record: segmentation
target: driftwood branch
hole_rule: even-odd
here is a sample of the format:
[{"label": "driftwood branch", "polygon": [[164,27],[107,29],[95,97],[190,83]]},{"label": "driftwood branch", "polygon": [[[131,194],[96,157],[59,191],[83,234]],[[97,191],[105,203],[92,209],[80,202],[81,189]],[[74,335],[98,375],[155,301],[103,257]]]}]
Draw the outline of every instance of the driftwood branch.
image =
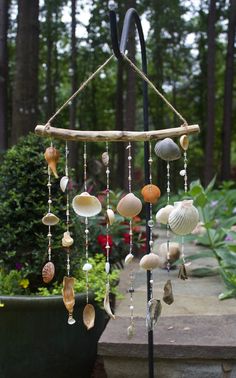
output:
[{"label": "driftwood branch", "polygon": [[108,131],[88,131],[76,130],[64,129],[41,125],[37,125],[35,129],[35,133],[40,136],[45,137],[52,137],[58,139],[76,141],[99,142],[99,141],[103,142],[107,141],[112,142],[141,141],[159,140],[168,137],[173,137],[173,138],[181,136],[181,135],[199,133],[200,129],[198,125],[181,126],[177,128],[166,129],[150,131],[120,131],[116,130]]}]

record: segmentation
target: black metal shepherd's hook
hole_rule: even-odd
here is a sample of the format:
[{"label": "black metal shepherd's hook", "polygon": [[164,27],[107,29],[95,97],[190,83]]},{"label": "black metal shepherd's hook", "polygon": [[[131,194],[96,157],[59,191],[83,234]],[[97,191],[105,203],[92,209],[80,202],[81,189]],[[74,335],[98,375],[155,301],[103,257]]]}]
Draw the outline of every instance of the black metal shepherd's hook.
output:
[{"label": "black metal shepherd's hook", "polygon": [[[113,51],[118,60],[122,60],[126,50],[130,28],[132,22],[134,22],[137,28],[141,48],[142,66],[142,71],[147,75],[147,66],[146,49],[144,37],[141,23],[140,18],[137,12],[134,8],[130,8],[126,13],[124,20],[120,43],[119,43],[118,39],[117,24],[116,14],[114,10],[110,10],[110,23],[111,35]],[[148,91],[147,82],[143,80],[143,113],[144,131],[149,131],[148,108]],[[148,351],[149,373],[149,378],[154,378],[154,369],[153,346],[153,332],[151,329],[148,333]],[[144,162],[145,180],[145,184],[150,184],[150,167],[148,162],[149,156],[149,142],[144,142]],[[146,247],[147,253],[150,253],[150,229],[148,225],[148,222],[150,214],[150,204],[146,203]],[[152,287],[150,282],[151,276],[151,272],[147,270],[147,301],[151,300],[152,294]]]}]

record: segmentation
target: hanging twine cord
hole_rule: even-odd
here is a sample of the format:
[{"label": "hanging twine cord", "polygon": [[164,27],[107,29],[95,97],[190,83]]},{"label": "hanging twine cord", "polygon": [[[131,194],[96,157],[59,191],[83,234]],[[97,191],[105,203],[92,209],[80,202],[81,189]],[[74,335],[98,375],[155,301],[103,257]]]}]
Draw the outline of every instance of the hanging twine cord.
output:
[{"label": "hanging twine cord", "polygon": [[86,81],[83,82],[77,91],[73,93],[69,99],[65,102],[47,122],[45,126],[46,129],[50,128],[50,124],[54,119],[68,104],[71,101],[83,90],[96,75],[98,75],[99,72],[104,69],[107,64],[111,61],[114,56],[114,54],[113,53],[110,57],[89,76]]},{"label": "hanging twine cord", "polygon": [[181,120],[182,121],[184,122],[182,126],[186,127],[187,129],[188,124],[184,117],[177,111],[174,107],[166,98],[155,86],[148,78],[144,73],[144,72],[139,69],[126,55],[122,54],[122,55],[124,59],[138,74],[142,79],[146,81],[149,85],[155,92],[167,105]]}]

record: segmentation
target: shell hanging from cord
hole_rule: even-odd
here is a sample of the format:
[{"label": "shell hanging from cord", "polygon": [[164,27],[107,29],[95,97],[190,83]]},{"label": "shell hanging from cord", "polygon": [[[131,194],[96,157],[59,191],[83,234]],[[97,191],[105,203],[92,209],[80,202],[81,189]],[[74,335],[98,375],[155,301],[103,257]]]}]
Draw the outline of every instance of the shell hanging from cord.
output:
[{"label": "shell hanging from cord", "polygon": [[96,197],[91,195],[87,192],[84,192],[79,195],[77,195],[73,198],[72,205],[73,208],[76,214],[85,217],[91,217],[96,215],[101,212],[102,208],[100,201]]},{"label": "shell hanging from cord", "polygon": [[59,218],[55,215],[52,213],[50,212],[46,214],[42,219],[42,223],[47,226],[52,226],[56,225],[59,221]]},{"label": "shell hanging from cord", "polygon": [[179,140],[180,145],[183,150],[186,151],[187,151],[187,150],[189,146],[189,140],[187,135],[182,135]]},{"label": "shell hanging from cord", "polygon": [[162,264],[161,260],[159,256],[151,252],[151,253],[144,255],[140,261],[139,266],[140,264],[140,267],[146,270],[151,270],[162,266]]},{"label": "shell hanging from cord", "polygon": [[136,197],[133,193],[129,193],[123,197],[119,202],[117,206],[117,210],[120,215],[124,217],[131,218],[135,217],[137,215],[141,212],[142,208],[142,203],[138,197]]},{"label": "shell hanging from cord", "polygon": [[87,329],[88,330],[94,327],[95,317],[95,310],[93,305],[91,304],[86,304],[83,311],[83,322]]},{"label": "shell hanging from cord", "polygon": [[60,153],[55,147],[51,146],[47,148],[44,154],[44,156],[47,162],[50,169],[53,173],[56,178],[58,178],[57,169],[57,165],[60,155]]},{"label": "shell hanging from cord", "polygon": [[158,212],[156,214],[156,221],[159,223],[166,225],[168,223],[168,219],[171,212],[174,208],[174,206],[170,205],[166,205],[166,206],[158,210]]},{"label": "shell hanging from cord", "polygon": [[48,283],[51,282],[54,277],[55,273],[55,267],[53,263],[54,262],[48,261],[44,266],[42,270],[42,276],[44,283]]},{"label": "shell hanging from cord", "polygon": [[175,234],[180,235],[186,235],[190,233],[194,230],[197,225],[199,221],[199,214],[197,209],[193,204],[193,200],[182,200],[184,201],[177,202],[169,216],[169,224],[171,229]]},{"label": "shell hanging from cord", "polygon": [[156,143],[154,150],[157,156],[166,161],[172,161],[177,160],[181,157],[181,153],[180,149],[176,143],[170,138],[166,138]]},{"label": "shell hanging from cord", "polygon": [[63,287],[62,291],[63,301],[66,308],[69,313],[68,324],[72,325],[73,324],[75,323],[75,319],[73,317],[73,309],[75,304],[74,287],[74,283],[75,279],[72,277],[70,277],[64,276],[63,283]]},{"label": "shell hanging from cord", "polygon": [[141,193],[144,199],[144,201],[153,204],[155,204],[159,198],[161,194],[160,190],[157,185],[151,184],[147,184],[149,185],[146,185],[142,188]]},{"label": "shell hanging from cord", "polygon": [[110,306],[110,302],[109,298],[110,286],[108,282],[106,285],[106,290],[104,300],[104,309],[109,316],[110,317],[114,319],[115,319],[115,315],[113,314]]}]

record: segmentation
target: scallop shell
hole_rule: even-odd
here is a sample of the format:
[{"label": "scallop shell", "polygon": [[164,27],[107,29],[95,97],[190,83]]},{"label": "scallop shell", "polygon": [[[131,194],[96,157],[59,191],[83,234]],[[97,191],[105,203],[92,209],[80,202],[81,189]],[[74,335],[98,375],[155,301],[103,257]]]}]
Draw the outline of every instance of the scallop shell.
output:
[{"label": "scallop shell", "polygon": [[125,260],[125,264],[127,265],[133,260],[134,256],[132,253],[130,253],[126,255]]},{"label": "scallop shell", "polygon": [[54,264],[50,261],[48,262],[44,265],[44,266],[42,270],[42,276],[43,280],[45,283],[49,283],[54,277],[55,273],[55,268]]},{"label": "scallop shell", "polygon": [[[169,259],[171,263],[172,263],[178,260],[180,256],[180,247],[179,243],[174,242],[170,242],[169,245]],[[167,242],[164,243],[163,243],[159,246],[159,250],[158,254],[166,263],[167,259]]]},{"label": "scallop shell", "polygon": [[47,148],[44,154],[44,156],[47,162],[49,167],[53,173],[56,178],[58,178],[57,169],[57,165],[60,155],[59,151],[55,148],[55,147],[51,146]]},{"label": "scallop shell", "polygon": [[160,257],[155,254],[151,252],[151,253],[144,255],[140,261],[139,266],[146,270],[151,270],[161,266],[161,262]]},{"label": "scallop shell", "polygon": [[82,270],[86,272],[90,271],[93,267],[92,268],[92,264],[89,263],[85,263],[83,266]]},{"label": "scallop shell", "polygon": [[115,315],[112,312],[110,306],[110,302],[109,297],[110,287],[108,282],[106,285],[106,291],[104,299],[104,309],[109,316],[110,317],[113,319],[115,319]]},{"label": "scallop shell", "polygon": [[63,234],[62,242],[62,246],[66,248],[68,248],[73,245],[74,241],[72,237],[71,238],[70,233],[71,232],[67,231]]},{"label": "scallop shell", "polygon": [[165,226],[168,222],[168,219],[171,212],[174,208],[174,206],[170,205],[166,205],[165,207],[160,209],[156,214],[156,220],[158,223],[165,224]]},{"label": "scallop shell", "polygon": [[186,235],[192,232],[197,225],[199,221],[199,214],[197,208],[193,206],[193,201],[191,200],[184,200],[179,203],[176,204],[173,210],[170,214],[169,219],[169,224],[171,229],[175,234],[180,235]]},{"label": "scallop shell", "polygon": [[123,197],[119,202],[117,206],[117,210],[118,212],[121,216],[130,218],[134,217],[140,213],[142,209],[142,203],[139,198],[137,198],[133,193],[129,193]]},{"label": "scallop shell", "polygon": [[76,214],[86,217],[91,217],[96,215],[101,212],[102,207],[100,202],[95,196],[91,196],[89,193],[85,192],[81,193],[81,194],[74,197],[72,202],[72,206]]},{"label": "scallop shell", "polygon": [[59,218],[55,215],[52,213],[47,213],[42,219],[42,223],[47,226],[52,226],[56,225],[59,221]]},{"label": "scallop shell", "polygon": [[91,304],[86,304],[83,311],[83,322],[87,329],[88,330],[94,327],[95,317],[95,310],[93,305]]},{"label": "scallop shell", "polygon": [[156,144],[154,148],[154,150],[157,156],[166,161],[173,161],[178,159],[181,157],[181,153],[180,149],[176,143],[170,138],[165,138],[165,139],[158,142]]},{"label": "scallop shell", "polygon": [[180,145],[185,152],[188,148],[189,146],[189,140],[187,135],[182,135],[180,138],[179,143],[180,141]]},{"label": "scallop shell", "polygon": [[64,276],[63,283],[63,287],[62,291],[63,301],[66,308],[71,315],[72,315],[75,302],[74,291],[74,283],[75,279],[72,277],[70,277]]},{"label": "scallop shell", "polygon": [[105,167],[106,166],[109,164],[109,154],[106,152],[105,151],[102,155],[102,161]]},{"label": "scallop shell", "polygon": [[161,194],[160,190],[157,186],[152,184],[147,184],[149,185],[146,185],[142,188],[141,193],[144,199],[144,201],[149,203],[154,204],[156,203]]},{"label": "scallop shell", "polygon": [[166,304],[171,305],[174,301],[173,293],[172,288],[171,280],[167,280],[167,281],[164,287],[164,291],[163,300]]},{"label": "scallop shell", "polygon": [[106,212],[106,221],[110,222],[109,223],[109,225],[112,225],[114,223],[115,219],[115,215],[112,209],[107,209]]},{"label": "scallop shell", "polygon": [[67,186],[69,182],[69,177],[67,176],[63,176],[60,181],[60,187],[63,193],[64,192],[65,192],[67,188]]}]

